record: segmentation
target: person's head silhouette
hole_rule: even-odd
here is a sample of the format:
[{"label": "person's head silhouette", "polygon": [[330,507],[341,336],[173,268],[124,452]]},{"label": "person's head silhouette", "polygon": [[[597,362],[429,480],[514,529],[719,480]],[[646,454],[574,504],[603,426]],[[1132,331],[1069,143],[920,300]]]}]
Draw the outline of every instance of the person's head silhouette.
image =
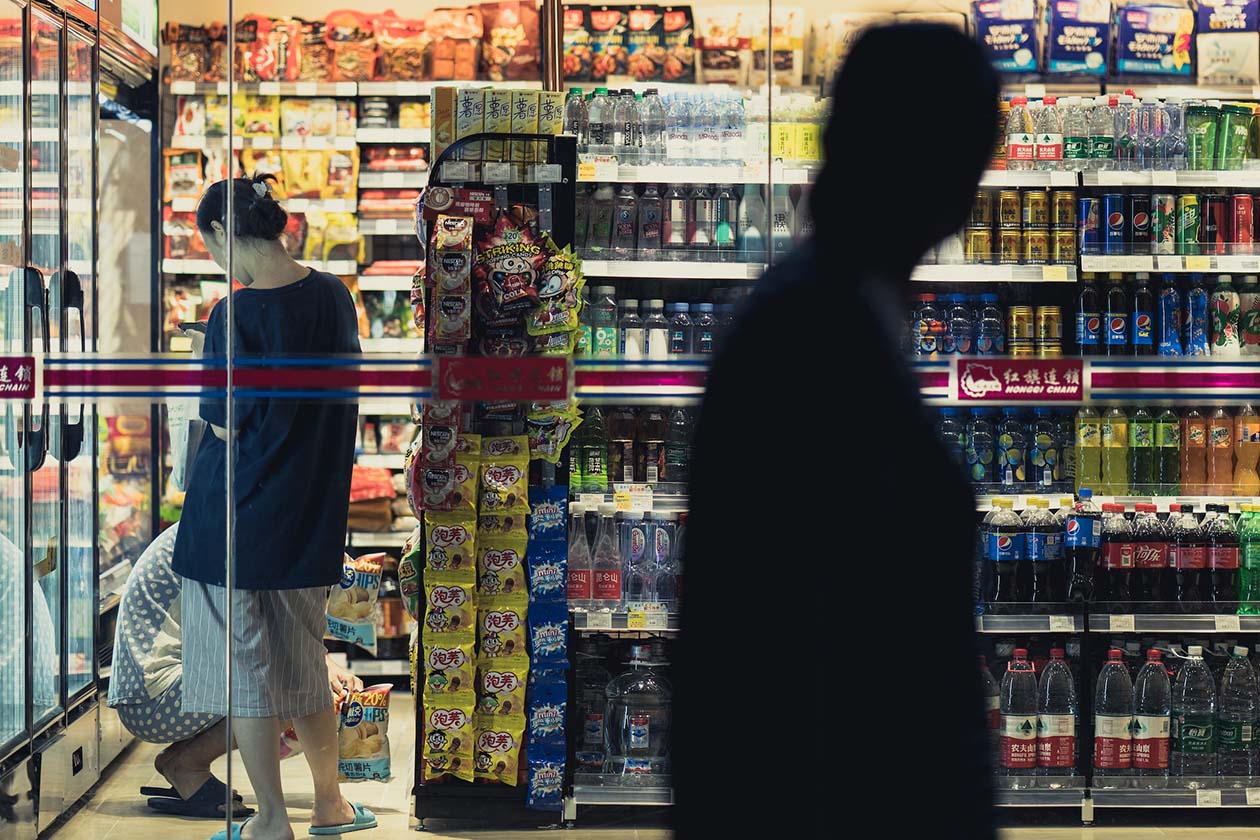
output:
[{"label": "person's head silhouette", "polygon": [[834,84],[833,112],[823,135],[827,162],[810,197],[820,251],[833,246],[839,264],[892,277],[904,277],[930,246],[963,226],[982,173],[994,147],[999,86],[997,75],[974,42],[950,27],[922,24],[869,29],[857,40]]}]

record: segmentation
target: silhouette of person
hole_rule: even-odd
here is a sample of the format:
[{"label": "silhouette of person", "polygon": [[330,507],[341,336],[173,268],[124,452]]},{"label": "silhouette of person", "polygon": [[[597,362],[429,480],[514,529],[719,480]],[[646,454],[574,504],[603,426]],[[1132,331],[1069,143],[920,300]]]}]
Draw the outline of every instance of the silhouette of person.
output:
[{"label": "silhouette of person", "polygon": [[[931,245],[962,227],[994,142],[999,82],[975,43],[947,26],[913,25],[870,30],[857,41],[834,85],[834,109],[824,134],[826,161],[810,199],[816,236],[765,276],[713,365],[694,443],[681,636],[676,657],[672,754],[680,837],[803,836],[801,829],[834,832],[847,791],[861,799],[861,812],[901,836],[992,837],[992,793],[970,594],[975,517],[973,492],[945,452],[920,401],[917,381],[898,349],[911,270]],[[758,798],[738,807],[729,784],[757,780]],[[740,680],[754,670],[773,679]]]}]

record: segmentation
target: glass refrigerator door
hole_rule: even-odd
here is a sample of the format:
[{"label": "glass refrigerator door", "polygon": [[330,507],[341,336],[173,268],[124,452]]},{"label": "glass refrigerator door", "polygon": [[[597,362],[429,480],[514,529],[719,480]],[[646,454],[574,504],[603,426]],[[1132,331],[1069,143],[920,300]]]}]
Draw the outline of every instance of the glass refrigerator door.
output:
[{"label": "glass refrigerator door", "polygon": [[[23,42],[23,7],[9,0],[0,0],[0,352],[19,355],[24,349],[26,253],[24,243],[25,191],[25,112]],[[27,629],[24,506],[23,408],[10,402],[0,409],[0,637],[8,641],[0,647],[0,761],[6,758],[25,733],[27,700],[25,670]]]},{"label": "glass refrigerator door", "polygon": [[[32,9],[31,30],[31,263],[44,279],[48,304],[43,349],[60,346],[62,268],[63,264],[61,162],[63,152],[60,101],[63,24]],[[31,560],[36,582],[32,598],[32,718],[37,729],[60,710],[61,678],[60,652],[63,627],[62,579],[64,572],[61,535],[62,481],[59,419],[50,426],[46,406],[39,421],[46,431],[47,450],[32,478]]]},{"label": "glass refrigerator door", "polygon": [[[67,37],[66,155],[67,167],[67,263],[61,290],[64,325],[62,348],[67,353],[85,353],[91,349],[89,308],[95,283],[95,171],[96,123],[95,80],[96,46],[94,37],[70,28]],[[66,465],[67,517],[66,521],[67,611],[66,694],[72,699],[93,684],[96,620],[94,471],[95,413],[91,407],[72,403],[64,408],[60,458]]]}]

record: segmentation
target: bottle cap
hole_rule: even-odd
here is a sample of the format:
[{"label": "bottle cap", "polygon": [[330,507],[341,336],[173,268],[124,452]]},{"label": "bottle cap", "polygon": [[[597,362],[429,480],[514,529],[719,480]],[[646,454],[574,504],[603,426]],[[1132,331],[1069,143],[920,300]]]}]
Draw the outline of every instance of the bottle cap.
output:
[{"label": "bottle cap", "polygon": [[1011,105],[1027,105],[1027,97],[1014,97],[1011,101]]},{"label": "bottle cap", "polygon": [[1087,499],[1092,497],[1092,490],[1089,488],[1081,488],[1078,492],[1078,496],[1083,499]]},{"label": "bottle cap", "polygon": [[1103,512],[1114,513],[1124,513],[1124,505],[1116,503],[1104,503],[1102,507]]},{"label": "bottle cap", "polygon": [[1148,512],[1153,513],[1156,509],[1156,505],[1149,503],[1139,503],[1135,505],[1135,511],[1140,512]]},{"label": "bottle cap", "polygon": [[679,302],[674,304],[677,312],[682,313],[688,313],[690,309],[689,303],[685,302]]},{"label": "bottle cap", "polygon": [[1162,657],[1162,654],[1160,650],[1152,648],[1147,651],[1147,661],[1160,661]]},{"label": "bottle cap", "polygon": [[568,90],[569,95],[575,95],[579,96],[579,97],[583,95],[583,91],[581,87],[572,87]]},{"label": "bottle cap", "polygon": [[995,508],[1008,509],[1012,509],[1012,500],[1005,498],[994,498],[991,502],[991,507]]},{"label": "bottle cap", "polygon": [[660,309],[664,307],[664,301],[661,299],[649,299],[648,304],[649,308],[656,309]]},{"label": "bottle cap", "polygon": [[1065,496],[1059,498],[1059,506],[1062,508],[1071,508],[1074,503],[1074,499],[1069,496]]},{"label": "bottle cap", "polygon": [[1113,648],[1108,651],[1108,661],[1122,661],[1124,653],[1119,649]]},{"label": "bottle cap", "polygon": [[714,304],[706,302],[702,302],[697,304],[698,311],[703,313],[708,312],[714,312]]},{"label": "bottle cap", "polygon": [[1065,653],[1064,649],[1060,648],[1052,648],[1050,651],[1051,659],[1062,659],[1065,657]]},{"label": "bottle cap", "polygon": [[1233,649],[1233,655],[1244,658],[1248,657],[1249,649],[1245,646],[1235,646]]},{"label": "bottle cap", "polygon": [[1187,652],[1190,657],[1202,657],[1203,651],[1202,647],[1197,645],[1192,645],[1187,648]]},{"label": "bottle cap", "polygon": [[1013,655],[1015,659],[1027,659],[1028,655],[1028,650],[1021,648],[1017,648],[1013,651]]},{"label": "bottle cap", "polygon": [[613,503],[601,503],[598,507],[598,512],[600,516],[613,516],[616,512],[616,505]]},{"label": "bottle cap", "polygon": [[1052,106],[1057,104],[1057,97],[1051,95],[1043,97],[1043,104],[1047,106]]},{"label": "bottle cap", "polygon": [[586,509],[584,504],[579,502],[573,502],[568,505],[568,510],[570,515],[584,514]]}]

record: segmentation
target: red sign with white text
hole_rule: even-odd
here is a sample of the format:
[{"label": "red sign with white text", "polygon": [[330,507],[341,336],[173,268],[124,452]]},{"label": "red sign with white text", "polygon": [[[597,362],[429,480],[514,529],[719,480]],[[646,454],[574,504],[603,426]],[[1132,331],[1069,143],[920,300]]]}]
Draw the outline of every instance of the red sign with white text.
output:
[{"label": "red sign with white text", "polygon": [[435,359],[436,373],[436,398],[444,400],[479,401],[558,401],[567,399],[571,391],[571,374],[568,357],[472,357],[440,356]]},{"label": "red sign with white text", "polygon": [[0,356],[0,400],[33,400],[36,394],[36,368],[34,356]]},{"label": "red sign with white text", "polygon": [[1023,401],[1045,402],[1050,401],[1081,401],[1083,397],[1083,362],[1079,359],[1010,359],[995,357],[979,357],[956,359],[955,398],[961,401],[985,401],[1000,402]]}]

